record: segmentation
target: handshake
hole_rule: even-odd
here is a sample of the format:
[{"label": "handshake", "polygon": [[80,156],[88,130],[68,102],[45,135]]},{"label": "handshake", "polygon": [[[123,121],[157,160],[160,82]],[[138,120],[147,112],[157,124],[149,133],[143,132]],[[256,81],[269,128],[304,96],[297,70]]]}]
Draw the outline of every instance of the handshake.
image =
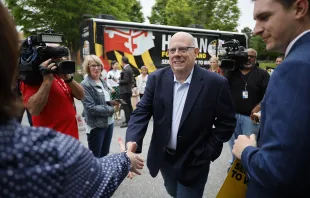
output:
[{"label": "handshake", "polygon": [[[131,179],[136,175],[134,174],[141,175],[140,169],[141,170],[144,166],[144,160],[138,155],[133,152],[135,152],[137,148],[137,144],[134,142],[128,142],[127,145],[127,153],[126,153],[131,162],[130,171],[127,177]],[[125,146],[121,138],[118,138],[118,142],[120,147],[121,152],[125,152],[126,150]]]}]

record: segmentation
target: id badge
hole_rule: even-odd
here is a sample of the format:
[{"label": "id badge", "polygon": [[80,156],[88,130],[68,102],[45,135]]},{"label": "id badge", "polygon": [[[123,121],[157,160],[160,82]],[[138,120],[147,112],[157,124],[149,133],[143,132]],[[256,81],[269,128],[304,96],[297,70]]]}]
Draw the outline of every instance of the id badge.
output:
[{"label": "id badge", "polygon": [[248,99],[248,91],[243,91],[242,94],[243,99]]}]

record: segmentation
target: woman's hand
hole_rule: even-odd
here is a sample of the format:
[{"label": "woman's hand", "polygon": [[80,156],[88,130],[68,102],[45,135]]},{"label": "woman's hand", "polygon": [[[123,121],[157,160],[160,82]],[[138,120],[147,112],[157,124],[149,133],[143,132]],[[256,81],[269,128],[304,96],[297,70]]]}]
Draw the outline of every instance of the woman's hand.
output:
[{"label": "woman's hand", "polygon": [[[141,174],[140,170],[144,167],[144,160],[138,155],[132,152],[134,150],[136,150],[137,146],[137,144],[135,143],[131,144],[130,144],[128,149],[127,150],[127,155],[130,160],[131,164],[131,166],[130,170],[131,174],[134,173],[138,175],[142,175]],[[120,147],[120,149],[123,153],[125,150],[125,146],[121,138],[118,138],[118,142]]]}]

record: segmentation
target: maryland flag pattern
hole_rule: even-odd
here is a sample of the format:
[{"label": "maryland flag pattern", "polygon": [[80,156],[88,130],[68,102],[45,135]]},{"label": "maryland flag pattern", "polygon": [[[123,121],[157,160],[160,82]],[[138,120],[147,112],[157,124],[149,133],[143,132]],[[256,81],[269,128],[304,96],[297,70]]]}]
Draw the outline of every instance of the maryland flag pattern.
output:
[{"label": "maryland flag pattern", "polygon": [[96,55],[100,57],[105,65],[105,69],[108,70],[110,69],[110,63],[112,60],[116,60],[120,63],[123,56],[125,56],[129,59],[129,63],[134,67],[138,69],[134,70],[135,76],[139,74],[140,68],[145,65],[150,73],[156,70],[156,68],[150,54],[150,49],[154,48],[153,33],[149,31],[145,31],[126,29],[109,28],[105,28],[103,38],[103,44],[95,43],[95,47]]}]

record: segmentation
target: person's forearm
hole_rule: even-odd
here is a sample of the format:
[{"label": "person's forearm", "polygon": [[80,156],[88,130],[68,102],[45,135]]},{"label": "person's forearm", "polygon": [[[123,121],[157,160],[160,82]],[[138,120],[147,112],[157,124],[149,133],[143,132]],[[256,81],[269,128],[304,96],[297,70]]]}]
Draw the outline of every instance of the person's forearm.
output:
[{"label": "person's forearm", "polygon": [[74,80],[72,82],[68,83],[67,83],[71,90],[75,98],[79,99],[77,100],[82,100],[84,97],[85,96],[83,87],[78,83]]},{"label": "person's forearm", "polygon": [[261,109],[260,103],[256,105],[253,109],[251,113],[256,113],[260,111]]},{"label": "person's forearm", "polygon": [[45,106],[48,100],[50,90],[52,83],[52,81],[50,80],[44,80],[41,85],[37,93],[30,97],[27,104],[27,108],[31,114],[35,116],[39,115]]}]

